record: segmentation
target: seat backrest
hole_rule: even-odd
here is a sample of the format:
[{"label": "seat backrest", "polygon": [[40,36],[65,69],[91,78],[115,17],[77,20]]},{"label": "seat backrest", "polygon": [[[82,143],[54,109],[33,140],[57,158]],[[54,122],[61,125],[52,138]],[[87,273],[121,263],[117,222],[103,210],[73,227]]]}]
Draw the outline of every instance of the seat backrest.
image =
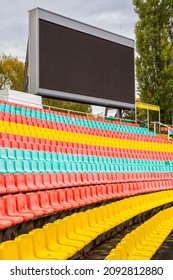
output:
[{"label": "seat backrest", "polygon": [[18,175],[14,175],[15,183],[17,187],[22,188],[26,188],[27,189],[25,182],[25,175],[23,174],[16,174]]},{"label": "seat backrest", "polygon": [[25,174],[25,180],[26,184],[28,187],[35,186],[34,181],[33,174]]},{"label": "seat backrest", "polygon": [[27,193],[26,196],[28,208],[33,210],[36,209],[41,209],[39,205],[38,194],[33,192],[29,193]]},{"label": "seat backrest", "polygon": [[19,255],[19,259],[23,260],[28,259],[32,260],[34,255],[33,240],[32,236],[29,234],[23,234],[15,238],[16,242],[18,246]]},{"label": "seat backrest", "polygon": [[38,194],[39,202],[40,206],[44,208],[45,207],[50,207],[49,198],[48,194],[45,190],[44,192],[38,192]]},{"label": "seat backrest", "polygon": [[57,240],[57,228],[56,224],[52,223],[48,223],[50,224],[46,224],[43,228],[43,230],[45,234],[45,238],[46,244],[51,244],[49,243],[56,242]]},{"label": "seat backrest", "polygon": [[8,195],[10,196],[5,196],[4,198],[5,210],[8,215],[19,215],[18,210],[17,212],[17,208],[16,197],[12,195]]},{"label": "seat backrest", "polygon": [[16,196],[15,194],[17,206],[17,210],[20,212],[25,211],[29,211],[28,209],[26,195],[24,194],[17,194]]},{"label": "seat backrest", "polygon": [[45,239],[45,234],[43,230],[41,229],[35,229],[29,233],[32,237],[33,238],[34,252],[37,257],[37,252],[44,250],[46,246]]},{"label": "seat backrest", "polygon": [[19,260],[19,254],[17,242],[14,241],[14,240],[11,240],[7,241],[3,242],[3,243],[0,247],[3,249],[1,249],[2,251],[2,259],[5,260]]},{"label": "seat backrest", "polygon": [[5,212],[5,208],[4,201],[3,197],[0,197],[0,217],[6,216]]}]

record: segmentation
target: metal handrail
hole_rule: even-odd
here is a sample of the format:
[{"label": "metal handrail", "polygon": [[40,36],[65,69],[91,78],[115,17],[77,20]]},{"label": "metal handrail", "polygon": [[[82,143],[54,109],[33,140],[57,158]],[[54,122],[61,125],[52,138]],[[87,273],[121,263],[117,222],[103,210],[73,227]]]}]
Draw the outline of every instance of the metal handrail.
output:
[{"label": "metal handrail", "polygon": [[159,127],[159,133],[160,131],[160,126],[164,126],[164,127],[168,128],[168,140],[170,140],[170,131],[173,131],[173,128],[168,125],[162,123],[157,121],[153,121],[155,122],[151,122],[151,124],[154,124],[154,131],[156,134],[156,126],[158,123]]},{"label": "metal handrail", "polygon": [[[51,106],[44,104],[40,104],[35,102],[29,101],[29,102],[24,100],[18,99],[20,98],[9,97],[9,95],[1,95],[0,93],[0,97],[2,97],[2,100],[7,101],[8,101],[8,98],[10,98],[10,100],[14,100],[14,104],[16,100],[17,101],[24,103],[23,105],[30,106],[34,105],[38,107],[35,107],[39,109],[48,108],[49,111],[53,110],[57,110],[67,112],[68,114],[72,113],[81,114],[79,115],[93,116],[95,118],[100,118],[105,119],[105,115],[104,117],[103,113],[97,114],[88,113],[80,111],[73,110]],[[131,122],[135,122],[135,120],[126,119],[126,120]],[[125,120],[122,118],[115,118],[118,120]],[[39,107],[42,106],[42,108]]]},{"label": "metal handrail", "polygon": [[[17,101],[25,103],[24,105],[32,106],[33,105],[40,106],[48,108],[49,112],[51,110],[58,110],[68,112],[66,113],[70,114],[70,112],[77,113],[83,115],[83,114],[87,116],[91,115],[92,117],[93,115],[94,114],[79,111],[71,110],[63,108],[62,108],[51,106],[44,104],[41,105],[41,104],[34,102],[30,102],[32,101],[28,102],[17,98],[11,97],[9,98],[12,100]],[[8,101],[9,96],[0,95],[0,97],[4,98],[1,100]],[[93,116],[97,117],[96,115]],[[38,108],[40,107],[35,107]]]}]

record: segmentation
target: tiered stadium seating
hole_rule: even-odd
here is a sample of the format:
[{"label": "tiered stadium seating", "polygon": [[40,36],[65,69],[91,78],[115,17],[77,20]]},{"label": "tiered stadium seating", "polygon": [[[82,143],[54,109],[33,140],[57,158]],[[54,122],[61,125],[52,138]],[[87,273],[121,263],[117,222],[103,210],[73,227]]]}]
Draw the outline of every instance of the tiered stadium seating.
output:
[{"label": "tiered stadium seating", "polygon": [[150,260],[162,243],[173,229],[173,207],[163,210],[150,219],[136,229],[131,232],[125,236],[115,249],[111,250],[110,254],[105,258],[108,260]]},{"label": "tiered stadium seating", "polygon": [[[143,212],[166,203],[172,202],[173,198],[173,190],[169,191],[161,192],[146,195],[145,199],[141,196],[129,198],[103,206],[98,207],[81,213],[76,213],[55,222],[46,224],[42,229],[35,229],[28,234],[21,235],[14,240],[3,242],[0,246],[0,253],[1,259],[67,259],[80,252],[88,250],[95,245],[96,239],[106,232],[110,232],[117,226],[127,220]],[[170,225],[166,232],[168,233],[172,227],[172,225]],[[11,254],[11,249],[14,248],[15,253]],[[12,243],[12,247],[8,245]],[[166,234],[162,235],[166,237]],[[112,256],[113,253],[109,254]]]},{"label": "tiered stadium seating", "polygon": [[[70,214],[101,206],[107,203],[119,203],[113,201],[136,195],[169,190],[173,189],[173,147],[171,142],[156,136],[151,132],[134,124],[112,122],[108,120],[97,119],[38,109],[22,105],[1,101],[0,106],[0,226],[1,233],[0,237],[1,241],[12,239],[21,234],[60,218],[67,221]],[[75,255],[79,250],[71,250],[71,255],[61,253],[57,258],[52,254],[51,258],[56,259],[60,258],[65,259]],[[28,257],[47,259],[45,253],[36,255],[33,250]],[[11,246],[3,244],[13,244],[12,240],[4,243],[0,246]],[[25,237],[27,241],[34,242],[30,237]],[[22,235],[15,239],[23,239]],[[11,257],[18,256],[15,252]],[[89,238],[84,235],[88,243]],[[66,247],[65,240],[62,246]],[[144,201],[146,196],[142,196]]]}]

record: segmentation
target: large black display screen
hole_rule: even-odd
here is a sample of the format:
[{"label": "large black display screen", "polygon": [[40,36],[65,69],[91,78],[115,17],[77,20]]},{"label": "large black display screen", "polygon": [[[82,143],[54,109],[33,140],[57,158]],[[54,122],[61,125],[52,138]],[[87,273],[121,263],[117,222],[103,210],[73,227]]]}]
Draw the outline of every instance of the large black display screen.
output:
[{"label": "large black display screen", "polygon": [[[77,94],[81,96],[92,97],[132,104],[135,104],[134,71],[134,48],[126,46],[82,32],[40,19],[39,20],[39,88],[67,93]],[[90,103],[89,98],[87,103]]]}]

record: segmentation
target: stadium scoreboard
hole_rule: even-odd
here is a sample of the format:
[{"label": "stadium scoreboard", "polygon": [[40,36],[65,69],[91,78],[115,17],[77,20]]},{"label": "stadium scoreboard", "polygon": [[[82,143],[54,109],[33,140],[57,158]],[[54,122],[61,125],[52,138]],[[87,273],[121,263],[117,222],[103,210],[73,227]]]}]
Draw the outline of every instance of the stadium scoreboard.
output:
[{"label": "stadium scoreboard", "polygon": [[135,90],[134,67],[134,41],[125,37],[73,20],[39,8],[29,11],[29,80],[30,92],[36,94],[47,97],[79,102],[87,103],[115,108],[134,108],[135,104]]}]

